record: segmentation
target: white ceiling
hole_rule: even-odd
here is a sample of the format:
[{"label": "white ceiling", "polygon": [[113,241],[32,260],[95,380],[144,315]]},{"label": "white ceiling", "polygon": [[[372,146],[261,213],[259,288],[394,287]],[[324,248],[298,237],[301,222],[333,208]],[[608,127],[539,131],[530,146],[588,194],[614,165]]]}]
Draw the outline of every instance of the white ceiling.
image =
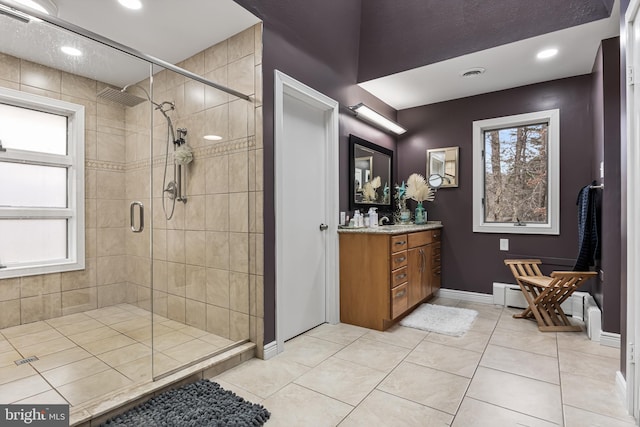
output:
[{"label": "white ceiling", "polygon": [[[619,34],[619,0],[615,1],[614,12],[610,18],[524,40],[361,83],[362,87],[397,110],[560,78],[590,73],[600,41]],[[54,0],[58,7],[59,18],[130,47],[141,52],[175,64],[259,22],[257,18],[232,0],[143,0],[143,10],[134,11],[123,8],[116,0]],[[120,86],[146,79],[150,70],[148,64],[123,54],[114,54],[112,50],[90,41],[81,41],[61,31],[53,31],[44,24],[31,23],[27,25],[7,17],[0,16],[0,51],[59,68],[63,70]],[[56,53],[61,45],[73,41],[80,49],[93,53],[80,58],[68,58]],[[555,58],[542,62],[535,59],[537,50],[551,46],[558,47],[559,53]],[[485,74],[472,78],[460,78],[461,71],[476,67],[486,68]]]},{"label": "white ceiling", "polygon": [[[597,21],[477,52],[414,69],[361,83],[362,87],[395,109],[399,110],[536,83],[567,77],[591,73],[597,51],[602,40],[619,35],[619,0],[615,1],[614,12],[610,18]],[[560,51],[554,58],[543,61],[535,59],[537,51],[555,46]],[[461,78],[461,73],[469,69],[479,67],[486,69],[484,74],[474,77]]]},{"label": "white ceiling", "polygon": [[[136,11],[124,8],[115,0],[53,0],[58,8],[58,18],[156,58],[175,64],[257,23],[259,19],[231,0],[143,0],[144,8]],[[54,29],[43,23],[24,23],[0,15],[0,51],[118,86],[122,86],[142,80],[150,74],[148,64],[123,54],[114,54],[113,50]],[[69,58],[57,53],[62,44],[71,44],[83,51],[91,53],[79,58]]]}]

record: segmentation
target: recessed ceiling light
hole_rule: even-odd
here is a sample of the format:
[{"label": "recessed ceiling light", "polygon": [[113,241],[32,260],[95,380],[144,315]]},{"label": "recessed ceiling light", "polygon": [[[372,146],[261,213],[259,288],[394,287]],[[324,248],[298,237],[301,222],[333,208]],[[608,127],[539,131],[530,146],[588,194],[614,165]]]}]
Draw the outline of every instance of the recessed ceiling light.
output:
[{"label": "recessed ceiling light", "polygon": [[484,73],[487,70],[481,67],[476,67],[466,70],[462,71],[459,75],[466,78],[469,77],[476,77]]},{"label": "recessed ceiling light", "polygon": [[205,140],[216,141],[222,140],[222,137],[217,135],[206,135],[203,137]]},{"label": "recessed ceiling light", "polygon": [[142,8],[142,4],[140,0],[118,0],[119,3],[123,6],[130,9],[137,10]]},{"label": "recessed ceiling light", "polygon": [[82,53],[79,49],[69,46],[62,46],[61,49],[61,51],[68,55],[73,56],[80,56],[83,54]]},{"label": "recessed ceiling light", "polygon": [[550,48],[541,51],[535,56],[539,59],[548,59],[555,56],[558,52],[558,48]]},{"label": "recessed ceiling light", "polygon": [[50,0],[14,0],[18,3],[42,13],[49,15],[57,15],[57,8],[55,4]]}]

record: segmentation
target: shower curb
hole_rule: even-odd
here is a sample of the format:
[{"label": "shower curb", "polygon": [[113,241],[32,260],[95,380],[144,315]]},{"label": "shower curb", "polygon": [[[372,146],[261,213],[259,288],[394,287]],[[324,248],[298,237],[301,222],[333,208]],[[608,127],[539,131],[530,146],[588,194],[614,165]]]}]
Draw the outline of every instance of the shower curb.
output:
[{"label": "shower curb", "polygon": [[256,343],[248,342],[237,346],[223,353],[193,365],[155,381],[131,386],[127,388],[91,401],[70,409],[70,427],[91,427],[98,426],[110,418],[123,412],[167,390],[202,379],[208,379],[245,362],[255,357]]}]

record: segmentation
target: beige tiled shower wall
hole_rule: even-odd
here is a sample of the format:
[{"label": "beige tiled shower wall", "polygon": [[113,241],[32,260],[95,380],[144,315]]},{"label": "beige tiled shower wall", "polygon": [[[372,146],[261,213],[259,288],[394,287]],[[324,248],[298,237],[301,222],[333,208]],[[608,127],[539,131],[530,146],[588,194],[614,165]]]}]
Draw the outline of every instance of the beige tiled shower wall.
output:
[{"label": "beige tiled shower wall", "polygon": [[37,321],[93,309],[131,300],[134,294],[127,292],[126,276],[118,266],[124,266],[125,195],[122,190],[125,180],[124,109],[117,105],[101,102],[96,95],[105,85],[99,82],[0,53],[0,86],[79,104],[85,106],[85,187],[86,269],[79,271],[0,280],[0,328]]},{"label": "beige tiled shower wall", "polygon": [[[256,25],[185,60],[177,65],[217,83],[251,96],[251,102],[237,98],[168,70],[157,72],[153,78],[153,98],[156,103],[173,102],[176,109],[168,112],[175,130],[183,128],[187,129],[186,141],[194,151],[194,160],[185,169],[187,203],[176,202],[175,207],[165,200],[165,210],[162,205],[162,190],[174,176],[171,165],[164,180],[167,134],[167,121],[159,111],[154,111],[153,174],[153,309],[155,313],[233,340],[250,339],[255,342],[262,341],[262,302],[263,274],[261,258],[263,237],[262,204],[262,133],[255,130],[262,128],[261,83],[261,25]],[[147,103],[127,110],[126,157],[127,196],[147,204],[149,193],[148,168],[149,164]],[[128,233],[126,237],[127,269],[129,277],[137,289],[137,304],[146,309],[151,309],[149,288],[148,235]],[[218,141],[203,140],[202,135],[214,134],[223,138]],[[173,148],[169,146],[169,166]],[[173,217],[166,220],[173,208]],[[147,80],[140,85],[148,88]]]},{"label": "beige tiled shower wall", "polygon": [[[250,338],[261,352],[263,344],[263,187],[261,28],[258,24],[176,65],[251,96],[252,102],[242,100],[167,70],[154,74],[153,97],[155,102],[170,101],[176,103],[175,111],[170,112],[174,127],[187,129],[187,141],[194,151],[194,161],[187,166],[186,179],[187,204],[177,202],[172,220],[165,219],[161,200],[167,132],[166,120],[158,111],[153,112],[153,244],[154,312],[233,340]],[[129,231],[129,200],[139,200],[144,204],[147,224],[150,220],[149,137],[149,103],[126,109],[95,97],[104,84],[0,54],[0,85],[82,104],[86,106],[86,222],[87,268],[83,271],[13,279],[0,281],[0,328],[129,301],[150,310],[151,263],[149,257],[149,233],[134,234]],[[200,137],[206,134],[222,135],[221,141],[206,141]],[[143,98],[144,93],[133,86],[128,91]],[[31,81],[46,82],[34,86]],[[149,88],[148,80],[140,85]]]}]

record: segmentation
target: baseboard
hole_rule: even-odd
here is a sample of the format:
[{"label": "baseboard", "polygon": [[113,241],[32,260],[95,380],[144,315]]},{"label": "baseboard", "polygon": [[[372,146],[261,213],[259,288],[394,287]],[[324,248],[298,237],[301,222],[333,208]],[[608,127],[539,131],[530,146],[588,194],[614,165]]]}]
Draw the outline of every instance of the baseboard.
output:
[{"label": "baseboard", "polygon": [[600,345],[609,347],[620,348],[621,338],[620,334],[601,331],[600,336]]},{"label": "baseboard", "polygon": [[272,341],[264,346],[264,360],[268,360],[274,357],[278,354],[277,342],[276,341]]},{"label": "baseboard", "polygon": [[484,294],[466,291],[455,290],[451,289],[446,289],[440,288],[437,294],[438,297],[454,299],[472,302],[487,304],[494,304],[494,300],[492,295],[488,294]]},{"label": "baseboard", "polygon": [[622,401],[626,403],[627,399],[626,400],[626,395],[627,389],[626,380],[620,370],[616,372],[616,377],[615,381],[616,385],[616,389],[622,399]]}]

